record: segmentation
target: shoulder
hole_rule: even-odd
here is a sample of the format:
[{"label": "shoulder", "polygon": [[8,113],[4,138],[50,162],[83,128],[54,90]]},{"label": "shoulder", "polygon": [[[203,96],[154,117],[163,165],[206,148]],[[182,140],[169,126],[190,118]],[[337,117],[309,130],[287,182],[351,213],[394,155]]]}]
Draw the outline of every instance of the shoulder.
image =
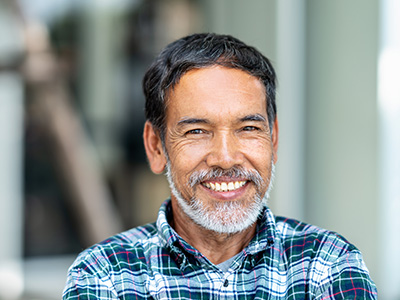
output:
[{"label": "shoulder", "polygon": [[296,220],[279,217],[276,217],[276,226],[277,236],[280,240],[281,244],[281,250],[295,279],[297,275],[303,273],[304,279],[313,287],[309,289],[316,295],[320,295],[324,299],[336,299],[340,294],[341,299],[353,298],[357,294],[362,299],[375,299],[377,294],[376,287],[370,276],[360,251],[352,244],[342,236],[332,231],[327,230],[305,223]]},{"label": "shoulder", "polygon": [[290,252],[291,253],[301,251],[303,256],[308,255],[313,257],[317,256],[324,257],[328,260],[334,260],[343,255],[349,252],[358,251],[358,249],[346,239],[338,233],[317,227],[297,220],[280,217],[276,217],[276,227],[277,233],[286,252]]},{"label": "shoulder", "polygon": [[125,292],[134,289],[138,295],[146,295],[143,286],[149,272],[148,264],[147,263],[152,254],[160,249],[157,229],[154,223],[142,226],[120,233],[81,252],[75,261],[68,270],[68,275],[63,295],[63,299],[73,299],[77,298],[84,299],[119,299],[119,296]]},{"label": "shoulder", "polygon": [[146,225],[134,228],[124,232],[115,235],[103,241],[88,248],[80,253],[70,269],[79,269],[91,274],[104,275],[111,271],[115,271],[122,267],[125,262],[131,263],[136,261],[139,265],[142,260],[145,263],[147,252],[151,251],[154,247],[158,247],[159,240],[155,223],[151,223]]}]

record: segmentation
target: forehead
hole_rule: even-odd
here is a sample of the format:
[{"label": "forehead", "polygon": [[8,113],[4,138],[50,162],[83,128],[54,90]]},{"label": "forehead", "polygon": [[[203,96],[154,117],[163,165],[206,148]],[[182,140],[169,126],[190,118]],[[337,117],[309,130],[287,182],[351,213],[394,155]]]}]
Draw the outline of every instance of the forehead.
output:
[{"label": "forehead", "polygon": [[218,66],[204,68],[191,70],[182,76],[180,80],[168,94],[167,111],[167,121],[179,117],[225,118],[229,116],[235,116],[239,117],[249,114],[262,114],[266,116],[266,97],[265,88],[262,82],[257,78],[239,69],[234,69]]}]

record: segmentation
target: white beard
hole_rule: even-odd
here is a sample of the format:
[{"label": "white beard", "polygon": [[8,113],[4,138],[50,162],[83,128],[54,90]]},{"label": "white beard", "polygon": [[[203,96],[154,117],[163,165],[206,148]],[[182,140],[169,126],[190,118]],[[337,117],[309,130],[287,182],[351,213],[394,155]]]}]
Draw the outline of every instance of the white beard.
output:
[{"label": "white beard", "polygon": [[239,201],[215,202],[211,208],[205,207],[202,201],[194,197],[189,200],[185,200],[182,195],[177,189],[173,179],[169,161],[166,167],[167,171],[166,175],[173,195],[174,195],[183,211],[191,219],[197,224],[205,229],[221,233],[228,234],[237,233],[243,231],[256,222],[259,215],[267,204],[273,184],[275,170],[275,166],[273,162],[271,162],[271,174],[268,189],[265,195],[256,194],[250,204],[246,205],[243,201]]}]

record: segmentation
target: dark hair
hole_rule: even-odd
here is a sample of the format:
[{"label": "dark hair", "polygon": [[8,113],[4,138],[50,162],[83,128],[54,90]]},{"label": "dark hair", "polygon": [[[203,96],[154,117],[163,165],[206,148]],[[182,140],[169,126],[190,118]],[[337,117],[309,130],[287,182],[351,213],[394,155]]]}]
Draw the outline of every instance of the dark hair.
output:
[{"label": "dark hair", "polygon": [[241,41],[229,35],[222,35],[210,33],[201,33],[187,36],[173,42],[165,47],[156,58],[146,73],[143,80],[143,88],[146,101],[145,107],[146,119],[151,122],[155,130],[159,131],[162,140],[164,143],[167,92],[177,84],[182,76],[189,70],[203,68],[215,65],[238,69],[242,70],[260,79],[265,86],[267,106],[267,112],[270,129],[272,134],[272,127],[276,117],[276,105],[275,101],[276,81],[275,71],[269,60],[253,47],[247,45]]}]

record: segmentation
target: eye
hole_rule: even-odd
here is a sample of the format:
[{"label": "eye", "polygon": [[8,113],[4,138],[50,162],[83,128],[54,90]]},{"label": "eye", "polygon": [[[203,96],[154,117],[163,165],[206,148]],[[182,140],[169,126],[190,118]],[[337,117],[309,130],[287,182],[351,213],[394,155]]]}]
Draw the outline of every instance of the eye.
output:
[{"label": "eye", "polygon": [[206,132],[202,129],[193,129],[188,131],[187,130],[186,135],[191,134],[196,135],[205,133]]},{"label": "eye", "polygon": [[241,129],[244,131],[255,131],[260,130],[258,127],[252,126],[246,126]]}]

